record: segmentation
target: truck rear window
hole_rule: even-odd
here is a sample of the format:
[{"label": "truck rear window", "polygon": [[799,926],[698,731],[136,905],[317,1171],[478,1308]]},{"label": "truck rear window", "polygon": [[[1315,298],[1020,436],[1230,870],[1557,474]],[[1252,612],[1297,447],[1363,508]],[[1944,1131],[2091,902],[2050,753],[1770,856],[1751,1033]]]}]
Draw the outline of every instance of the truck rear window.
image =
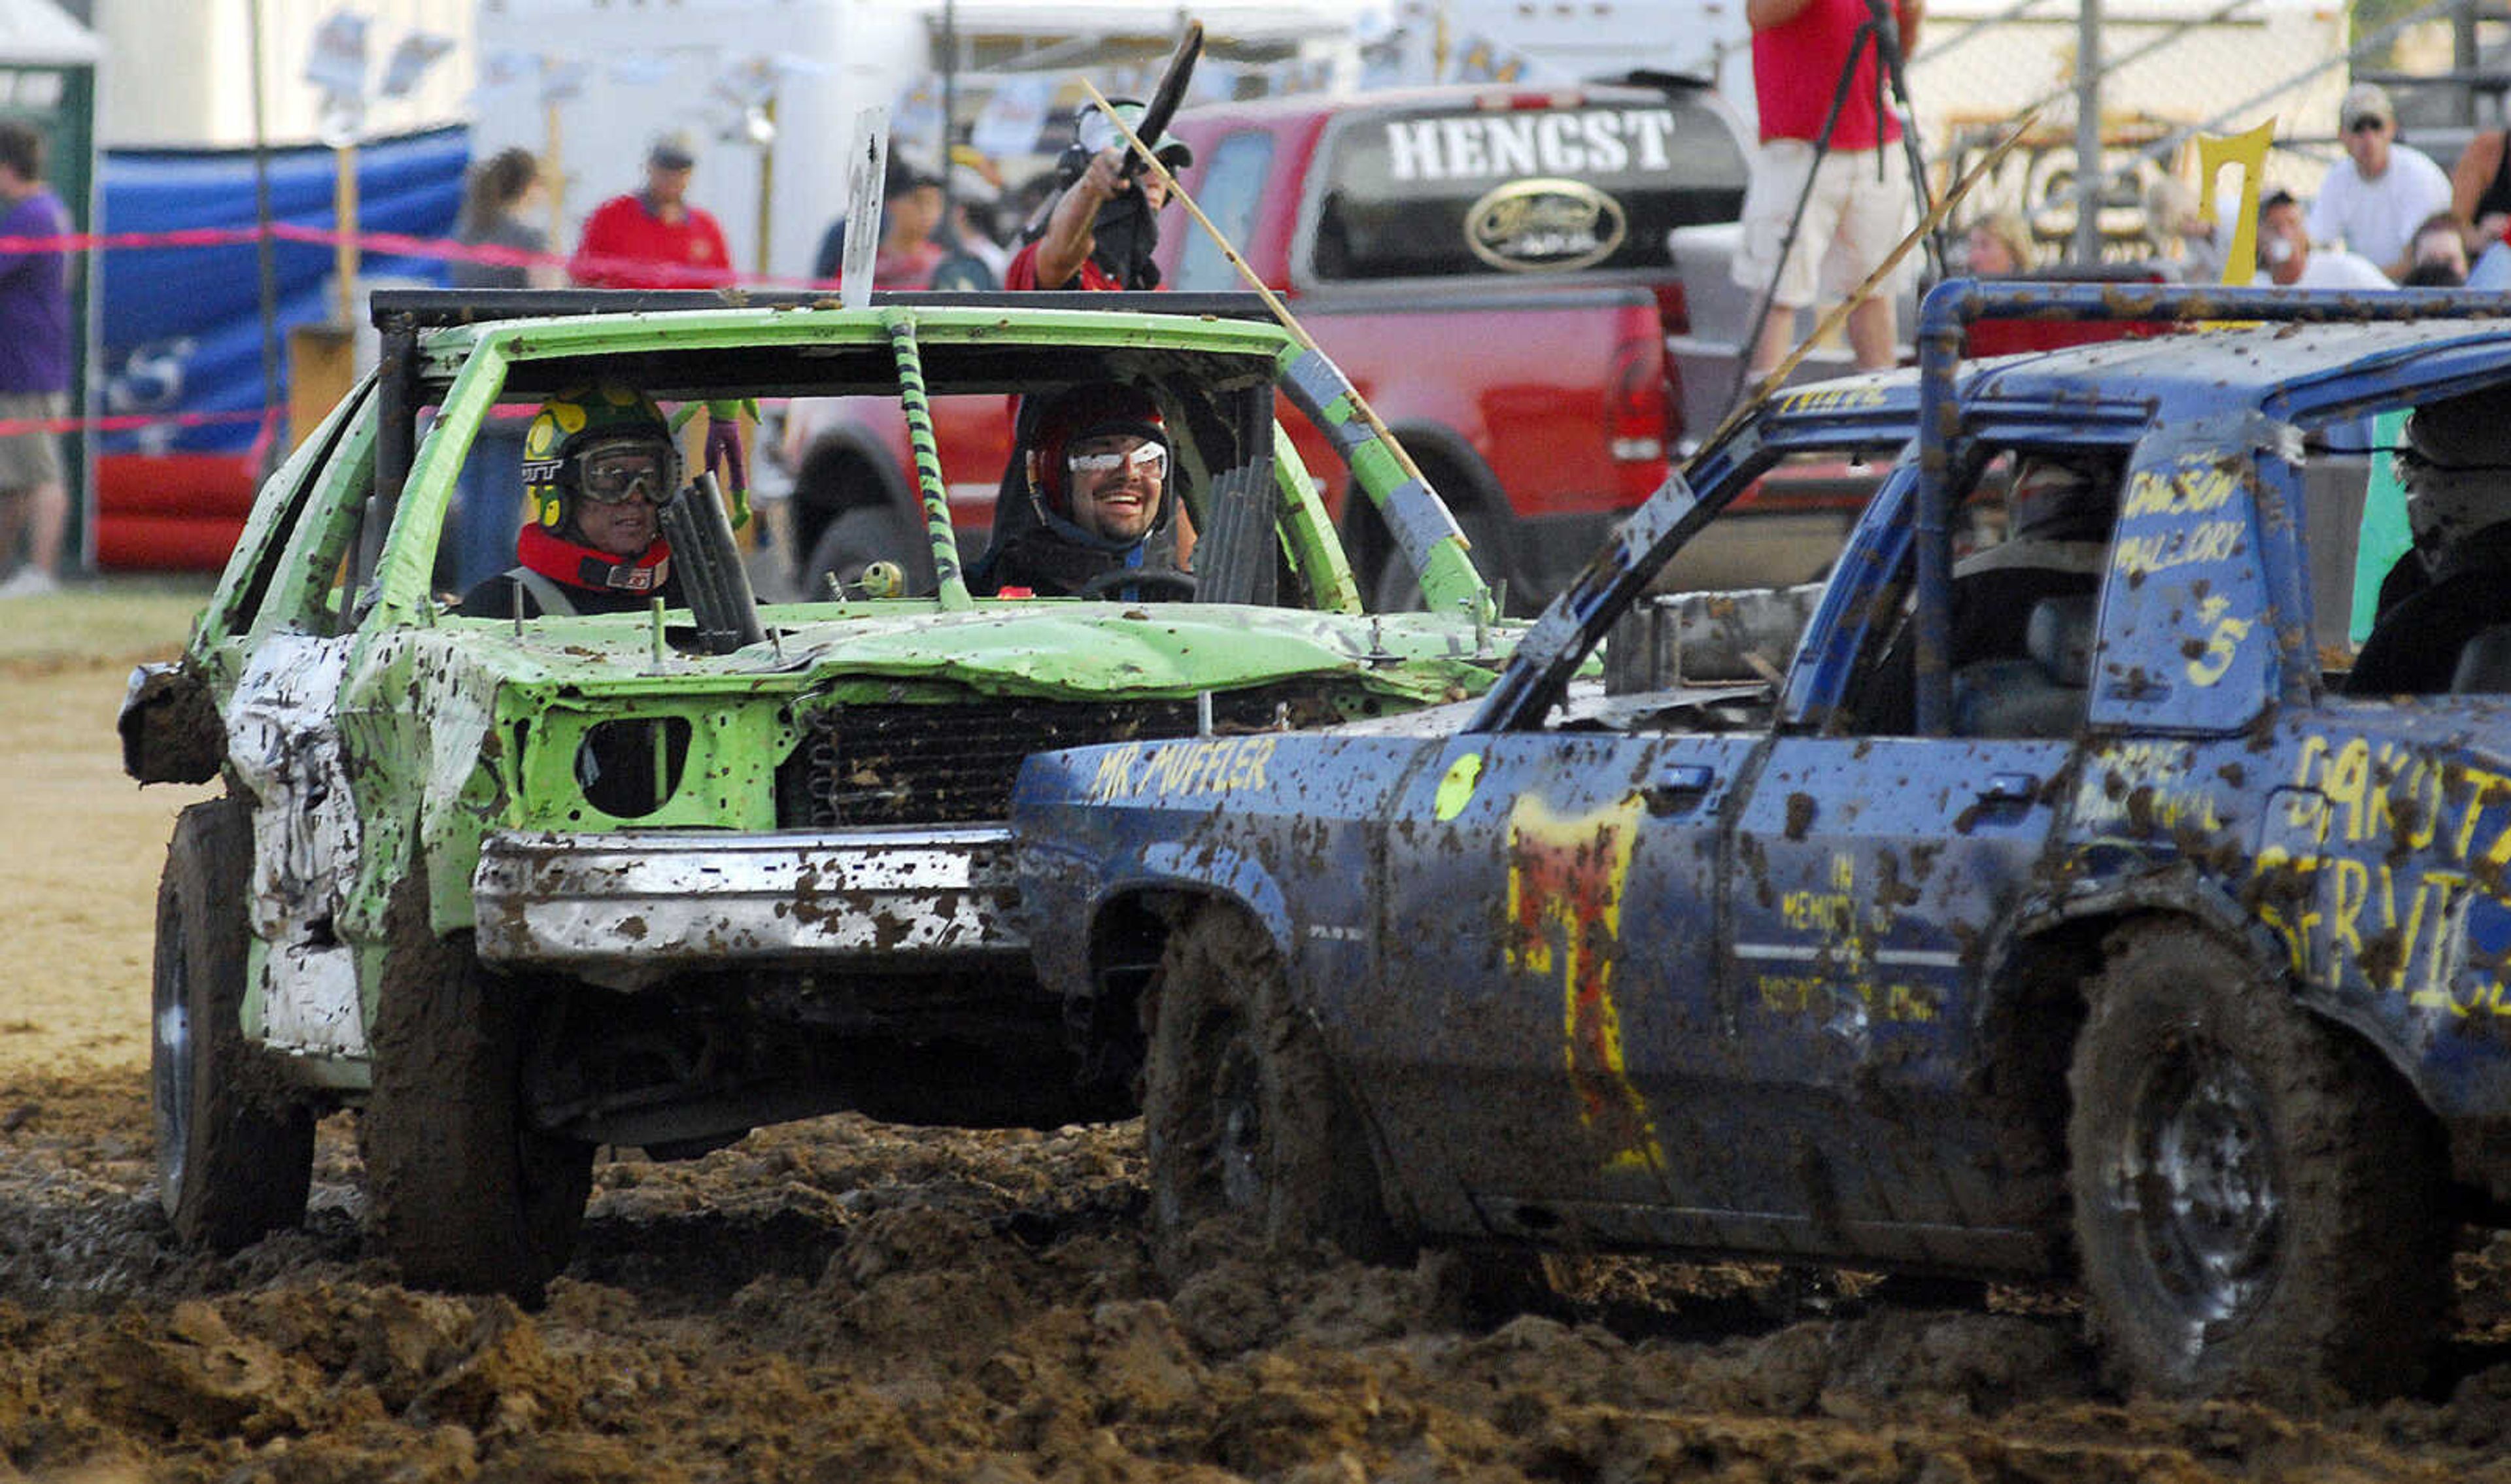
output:
[{"label": "truck rear window", "polygon": [[1328,140],[1312,269],[1320,281],[1363,281],[1433,276],[1539,276],[1590,269],[1664,269],[1671,266],[1667,235],[1676,226],[1737,219],[1749,167],[1733,128],[1704,97],[1675,94],[1565,102],[1560,106],[1506,109],[1455,107],[1356,114]]}]

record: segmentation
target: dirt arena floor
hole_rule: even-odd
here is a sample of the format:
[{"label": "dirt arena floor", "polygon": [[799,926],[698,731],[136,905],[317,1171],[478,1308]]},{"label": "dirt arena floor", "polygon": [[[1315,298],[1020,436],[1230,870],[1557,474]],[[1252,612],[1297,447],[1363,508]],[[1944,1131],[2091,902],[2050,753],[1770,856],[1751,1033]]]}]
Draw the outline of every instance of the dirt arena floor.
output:
[{"label": "dirt arena floor", "polygon": [[0,626],[0,892],[12,928],[0,957],[0,1480],[414,1481],[1291,1480],[1825,1481],[1829,1484],[2248,1480],[2511,1480],[2511,1246],[2461,1253],[2462,1318],[2448,1369],[2424,1397],[2323,1415],[2128,1401],[2101,1389],[2068,1293],[2008,1290],[1948,1308],[1852,1276],[1759,1268],[1588,1263],[1561,1271],[1569,1298],[1546,1315],[1467,1323],[1428,1275],[1316,1259],[1269,1266],[1218,1256],[1182,1286],[1163,1281],[1147,1258],[1136,1127],[981,1135],[835,1119],[768,1130],[691,1164],[604,1160],[579,1259],[542,1311],[411,1292],[360,1253],[354,1128],[326,1124],[309,1226],[221,1262],[176,1248],[152,1193],[145,1021],[153,892],[171,818],[200,790],[137,789],[119,775],[111,723],[130,660],[167,647],[166,635],[109,626],[85,657],[15,650]]}]

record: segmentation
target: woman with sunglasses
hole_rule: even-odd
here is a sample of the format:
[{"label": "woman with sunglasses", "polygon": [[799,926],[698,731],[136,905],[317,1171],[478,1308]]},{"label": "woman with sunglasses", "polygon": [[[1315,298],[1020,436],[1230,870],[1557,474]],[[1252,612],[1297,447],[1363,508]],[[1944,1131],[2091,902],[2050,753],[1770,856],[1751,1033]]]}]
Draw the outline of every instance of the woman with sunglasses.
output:
[{"label": "woman with sunglasses", "polygon": [[[1188,595],[1192,591],[1178,535],[1176,502],[1170,499],[1173,453],[1164,419],[1151,396],[1140,389],[1112,382],[1072,387],[1045,403],[1038,414],[1036,435],[1025,455],[1027,493],[1037,522],[1003,547],[990,567],[989,581],[1002,595],[1107,595],[1132,600]],[[1164,574],[1129,583],[1121,575],[1132,572]]]},{"label": "woman with sunglasses", "polygon": [[642,393],[615,383],[566,393],[543,405],[525,434],[522,472],[532,517],[517,537],[518,565],[474,587],[460,601],[466,615],[505,618],[644,611],[658,594],[671,606],[686,606],[672,573],[669,545],[661,536],[659,510],[677,491],[680,461],[661,412]]}]

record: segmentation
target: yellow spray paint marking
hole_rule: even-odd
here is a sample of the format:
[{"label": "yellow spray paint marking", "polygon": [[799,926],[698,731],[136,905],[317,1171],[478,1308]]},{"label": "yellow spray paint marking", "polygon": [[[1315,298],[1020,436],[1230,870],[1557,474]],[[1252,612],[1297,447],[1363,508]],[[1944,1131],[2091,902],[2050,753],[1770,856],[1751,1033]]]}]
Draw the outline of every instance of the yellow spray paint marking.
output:
[{"label": "yellow spray paint marking", "polygon": [[1565,1062],[1583,1124],[1603,1142],[1607,1169],[1664,1171],[1665,1161],[1649,1107],[1628,1076],[1611,974],[1619,947],[1618,919],[1642,803],[1635,796],[1586,817],[1559,819],[1535,797],[1518,799],[1510,816],[1507,960],[1510,970],[1560,979],[1565,1000]]},{"label": "yellow spray paint marking", "polygon": [[2229,600],[2220,594],[2207,598],[2200,606],[2200,622],[2214,626],[2200,657],[2190,660],[2185,668],[2188,678],[2196,687],[2211,687],[2221,680],[2229,668],[2240,642],[2253,629],[2251,621],[2228,615]]},{"label": "yellow spray paint marking", "polygon": [[1129,743],[1109,749],[1101,759],[1089,795],[1094,803],[1156,792],[1170,798],[1224,794],[1270,787],[1266,770],[1278,743],[1278,738],[1267,735],[1191,742],[1181,742],[1157,744]]},{"label": "yellow spray paint marking", "polygon": [[1434,816],[1438,822],[1449,822],[1455,818],[1471,801],[1478,781],[1483,759],[1479,753],[1467,753],[1457,758],[1445,775],[1435,795]]}]

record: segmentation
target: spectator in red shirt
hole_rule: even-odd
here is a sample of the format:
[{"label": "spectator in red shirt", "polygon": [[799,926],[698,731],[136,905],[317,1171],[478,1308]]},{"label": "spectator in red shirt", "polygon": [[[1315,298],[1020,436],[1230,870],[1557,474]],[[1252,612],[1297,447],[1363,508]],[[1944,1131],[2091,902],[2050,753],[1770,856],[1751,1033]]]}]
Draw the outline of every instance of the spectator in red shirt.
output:
[{"label": "spectator in red shirt", "polygon": [[646,157],[646,185],[642,191],[617,196],[603,203],[587,220],[568,271],[578,284],[595,287],[679,288],[719,286],[733,282],[730,255],[720,227],[710,213],[684,200],[696,162],[693,147],[685,134],[672,133],[657,138]]},{"label": "spectator in red shirt", "polygon": [[[1760,137],[1742,212],[1743,249],[1735,258],[1732,275],[1740,285],[1762,290],[1777,273],[1777,289],[1748,362],[1757,378],[1774,368],[1795,338],[1796,315],[1816,300],[1825,259],[1834,256],[1849,284],[1859,282],[1889,254],[1914,217],[1914,198],[1900,141],[1900,122],[1888,108],[1877,110],[1879,81],[1874,45],[1861,45],[1826,151],[1817,165],[1815,145],[1841,81],[1859,26],[1870,18],[1866,0],[1747,0]],[[1888,284],[1851,312],[1845,325],[1860,369],[1889,368],[1896,357],[1893,300]],[[1914,48],[1923,0],[1893,0],[1903,56]],[[1803,215],[1781,272],[1780,249],[1801,197]]]},{"label": "spectator in red shirt", "polygon": [[[1149,171],[1128,179],[1122,171],[1130,148],[1094,106],[1084,110],[1076,151],[1088,151],[1085,165],[1069,168],[1073,178],[1052,205],[1042,233],[1014,255],[1003,277],[1007,290],[1066,289],[1116,290],[1156,288],[1160,276],[1150,257],[1157,244],[1156,214],[1168,199],[1164,181]],[[1152,144],[1162,164],[1173,171],[1186,169],[1193,161],[1191,147],[1169,135]],[[1139,127],[1141,105],[1121,101],[1113,105],[1131,127]]]}]

